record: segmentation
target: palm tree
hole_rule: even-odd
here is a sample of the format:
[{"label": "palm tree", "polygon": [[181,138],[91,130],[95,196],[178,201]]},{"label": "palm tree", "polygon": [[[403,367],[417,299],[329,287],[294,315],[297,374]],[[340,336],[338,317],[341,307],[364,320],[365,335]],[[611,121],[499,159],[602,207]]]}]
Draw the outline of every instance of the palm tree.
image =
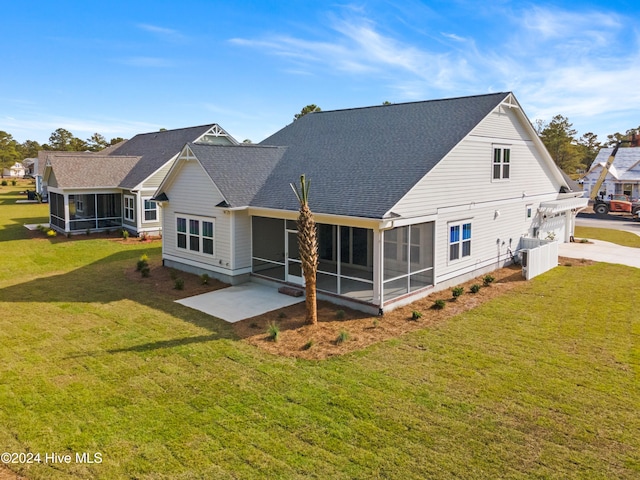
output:
[{"label": "palm tree", "polygon": [[305,280],[306,306],[307,322],[313,325],[317,324],[316,278],[318,262],[318,249],[316,225],[311,211],[308,204],[308,199],[310,182],[306,182],[305,175],[301,175],[300,180],[300,192],[294,184],[290,184],[298,200],[300,207],[297,223],[299,252],[301,260],[304,280]]}]

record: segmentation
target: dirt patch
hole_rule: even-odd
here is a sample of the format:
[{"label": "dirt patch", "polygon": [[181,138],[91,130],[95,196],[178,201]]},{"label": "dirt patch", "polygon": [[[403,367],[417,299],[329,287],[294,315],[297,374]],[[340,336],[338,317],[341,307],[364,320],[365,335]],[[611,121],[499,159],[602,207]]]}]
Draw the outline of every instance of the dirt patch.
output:
[{"label": "dirt patch", "polygon": [[[359,350],[372,344],[400,336],[406,333],[441,323],[456,315],[474,308],[498,296],[502,295],[525,282],[519,266],[509,266],[490,273],[496,280],[489,286],[483,287],[476,293],[471,293],[470,289],[474,284],[483,285],[482,276],[459,285],[464,288],[464,293],[457,300],[453,300],[451,289],[446,289],[428,296],[407,306],[396,309],[381,316],[373,316],[322,301],[318,302],[318,324],[314,326],[305,324],[305,304],[301,303],[252,318],[234,324],[234,331],[243,341],[276,355],[319,360]],[[591,265],[591,261],[561,257],[558,263],[563,266]],[[273,341],[266,331],[272,323],[279,328],[278,341]],[[444,300],[445,308],[438,310],[433,308],[435,300]],[[422,316],[416,320],[412,318],[413,312],[419,312]],[[342,332],[349,337],[344,341],[340,341],[339,337]]]},{"label": "dirt patch", "polygon": [[[149,273],[148,277],[143,277],[140,271],[138,271],[135,262],[125,270],[125,276],[132,281],[136,281],[148,286],[149,289],[161,294],[171,299],[176,300],[228,287],[230,285],[209,277],[204,284],[201,276],[162,266],[161,261],[149,262]],[[176,288],[177,283],[182,285],[181,289]]]},{"label": "dirt patch", "polygon": [[10,470],[7,466],[0,464],[0,480],[27,480],[26,477],[21,476],[17,474]]}]

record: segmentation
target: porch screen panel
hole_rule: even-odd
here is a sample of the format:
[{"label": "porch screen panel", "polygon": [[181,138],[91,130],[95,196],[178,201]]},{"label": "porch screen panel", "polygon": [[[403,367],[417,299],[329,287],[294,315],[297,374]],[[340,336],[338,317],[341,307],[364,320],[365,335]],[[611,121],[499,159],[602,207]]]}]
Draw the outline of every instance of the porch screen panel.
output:
[{"label": "porch screen panel", "polygon": [[122,225],[122,209],[121,194],[97,194],[97,210],[96,215],[98,219],[98,228],[106,228],[120,226]]},{"label": "porch screen panel", "polygon": [[285,280],[285,221],[282,219],[277,219],[253,216],[252,221],[252,271],[261,275],[280,280]]},{"label": "porch screen panel", "polygon": [[69,195],[68,206],[69,204],[70,230],[74,231],[92,229],[97,228],[96,217],[96,198],[95,194],[78,194],[76,195]]},{"label": "porch screen panel", "polygon": [[384,299],[388,300],[433,285],[433,265],[434,261],[433,244],[434,222],[413,225],[395,228],[384,232],[384,250],[383,283]]},{"label": "porch screen panel", "polygon": [[63,230],[65,229],[65,217],[64,200],[64,196],[60,194],[49,192],[49,198],[50,220],[52,224],[59,228]]}]

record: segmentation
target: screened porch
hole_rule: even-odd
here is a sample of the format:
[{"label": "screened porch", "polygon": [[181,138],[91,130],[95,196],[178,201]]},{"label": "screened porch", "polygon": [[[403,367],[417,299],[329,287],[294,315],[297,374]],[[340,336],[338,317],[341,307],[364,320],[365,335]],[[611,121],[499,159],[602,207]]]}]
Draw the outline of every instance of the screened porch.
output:
[{"label": "screened porch", "polygon": [[102,230],[122,226],[122,202],[120,193],[65,194],[56,193],[49,191],[50,224],[62,232],[83,232],[89,230]]},{"label": "screened porch", "polygon": [[[317,277],[317,291],[350,298],[360,302],[382,306],[385,302],[433,285],[433,222],[396,228],[376,233],[373,229],[317,223],[319,258]],[[254,216],[252,220],[252,273],[280,281],[300,285],[304,284],[297,240],[297,229],[295,220],[288,220]],[[373,245],[377,236],[382,238],[382,253]],[[380,270],[380,275],[375,274],[376,267]],[[375,258],[383,259],[376,262]]]}]

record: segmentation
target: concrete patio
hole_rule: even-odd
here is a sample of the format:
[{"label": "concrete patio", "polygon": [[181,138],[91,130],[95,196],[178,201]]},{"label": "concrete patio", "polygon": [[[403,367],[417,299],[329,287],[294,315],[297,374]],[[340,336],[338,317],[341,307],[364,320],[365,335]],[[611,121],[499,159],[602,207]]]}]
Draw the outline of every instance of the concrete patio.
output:
[{"label": "concrete patio", "polygon": [[259,315],[304,301],[304,297],[292,297],[278,292],[278,287],[265,285],[250,281],[246,283],[175,301],[178,303],[232,323]]}]

